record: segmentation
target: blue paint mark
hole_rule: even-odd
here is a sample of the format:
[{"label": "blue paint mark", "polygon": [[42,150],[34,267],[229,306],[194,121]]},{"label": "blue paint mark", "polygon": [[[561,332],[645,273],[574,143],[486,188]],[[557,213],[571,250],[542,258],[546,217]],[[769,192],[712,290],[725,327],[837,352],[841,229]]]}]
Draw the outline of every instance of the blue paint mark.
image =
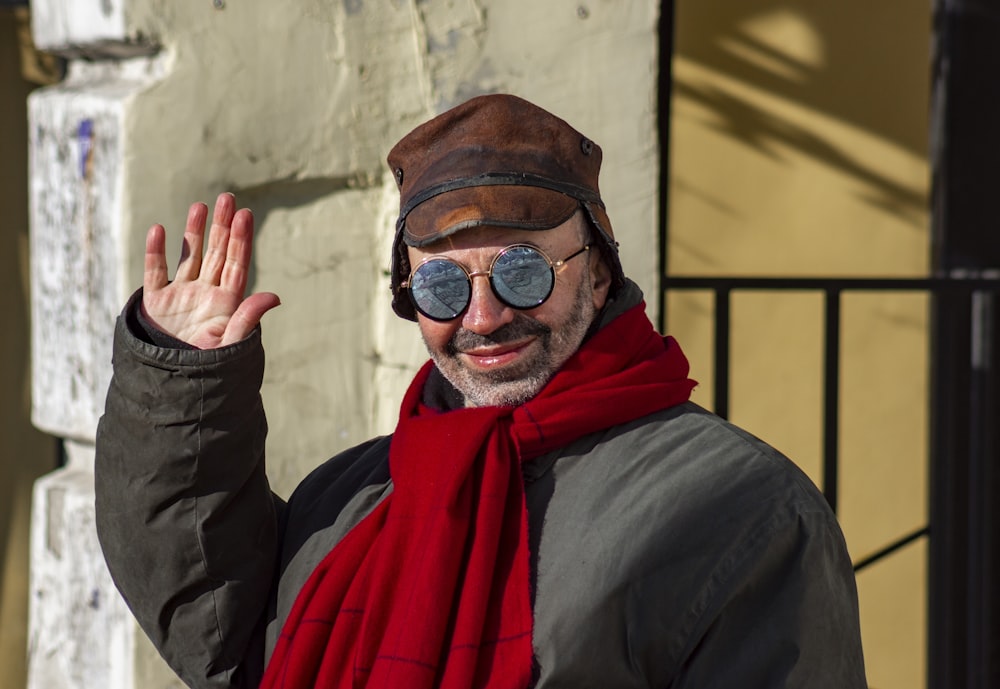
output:
[{"label": "blue paint mark", "polygon": [[88,175],[88,170],[93,152],[93,121],[89,119],[85,119],[80,121],[77,134],[77,138],[79,149],[79,165],[80,177],[85,179]]}]

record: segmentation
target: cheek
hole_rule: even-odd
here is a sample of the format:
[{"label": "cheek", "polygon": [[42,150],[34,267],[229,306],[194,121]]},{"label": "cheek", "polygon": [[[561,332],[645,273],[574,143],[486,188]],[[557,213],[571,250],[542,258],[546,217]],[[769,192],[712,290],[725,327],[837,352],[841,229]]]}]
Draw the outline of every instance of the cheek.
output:
[{"label": "cheek", "polygon": [[548,300],[538,309],[540,317],[547,325],[553,325],[553,322],[558,323],[571,312],[576,302],[580,297],[581,290],[586,289],[589,293],[589,287],[581,283],[586,282],[588,275],[581,273],[571,273],[567,272],[561,275],[557,275],[554,289]]},{"label": "cheek", "polygon": [[418,314],[418,325],[423,339],[428,348],[435,351],[443,351],[457,329],[461,319],[457,319],[447,322],[438,322],[427,318],[421,314]]}]

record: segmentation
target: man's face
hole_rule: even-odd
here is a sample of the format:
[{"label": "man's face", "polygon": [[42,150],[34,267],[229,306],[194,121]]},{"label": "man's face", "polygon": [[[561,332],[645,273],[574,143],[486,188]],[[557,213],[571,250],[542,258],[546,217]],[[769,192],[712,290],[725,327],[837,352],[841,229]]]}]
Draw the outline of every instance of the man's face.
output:
[{"label": "man's face", "polygon": [[[470,305],[453,321],[437,322],[418,313],[418,324],[430,355],[441,372],[465,397],[467,406],[517,405],[534,397],[580,345],[597,311],[604,305],[610,284],[610,277],[596,247],[556,268],[554,289],[546,302],[531,310],[518,310],[504,304],[494,295],[486,275],[474,277]],[[547,231],[536,231],[481,227],[463,231],[425,247],[408,249],[410,263],[414,267],[429,256],[445,256],[459,263],[470,272],[487,271],[498,252],[513,244],[529,244],[540,249],[554,262],[566,258],[589,242],[582,215],[578,212],[566,223]]]}]

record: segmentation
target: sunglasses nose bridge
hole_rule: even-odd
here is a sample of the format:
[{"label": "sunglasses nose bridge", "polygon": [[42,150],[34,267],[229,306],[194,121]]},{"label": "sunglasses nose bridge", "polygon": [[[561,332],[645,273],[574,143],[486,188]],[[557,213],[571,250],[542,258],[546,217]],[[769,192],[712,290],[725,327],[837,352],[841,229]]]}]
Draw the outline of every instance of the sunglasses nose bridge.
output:
[{"label": "sunglasses nose bridge", "polygon": [[500,299],[490,280],[476,282],[475,277],[491,278],[491,271],[475,271],[468,273],[470,286],[469,300],[463,312],[460,316],[464,328],[477,334],[486,335],[512,320],[514,316],[512,309]]},{"label": "sunglasses nose bridge", "polygon": [[[493,286],[492,281],[492,267],[488,270],[470,271],[466,271],[469,282],[469,303],[466,308],[470,308],[473,303],[477,301],[477,291],[480,299],[484,298],[495,300],[503,307],[507,306],[500,299]],[[476,278],[486,278],[486,283],[479,283],[477,288]]]}]

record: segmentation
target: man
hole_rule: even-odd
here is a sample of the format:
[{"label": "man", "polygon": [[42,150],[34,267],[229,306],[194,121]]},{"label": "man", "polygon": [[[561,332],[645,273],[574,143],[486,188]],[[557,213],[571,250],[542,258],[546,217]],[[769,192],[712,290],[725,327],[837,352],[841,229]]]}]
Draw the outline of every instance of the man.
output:
[{"label": "man", "polygon": [[168,283],[162,226],[149,230],[143,288],[126,307],[115,334],[115,372],[98,435],[97,489],[98,529],[111,572],[137,618],[172,667],[191,687],[552,687],[865,687],[854,579],[839,528],[825,502],[805,476],[770,447],[689,402],[688,365],[676,342],[653,332],[637,287],[625,278],[597,183],[602,150],[563,121],[518,97],[478,97],[423,124],[397,144],[388,159],[402,196],[391,265],[394,310],[417,322],[431,357],[407,390],[395,433],[344,452],[313,471],[285,504],[268,490],[263,457],[265,422],[258,391],[264,366],[257,323],[279,300],[266,292],[243,298],[254,221],[228,194],[218,198],[204,255],[205,205],[192,205],[176,277]]}]

